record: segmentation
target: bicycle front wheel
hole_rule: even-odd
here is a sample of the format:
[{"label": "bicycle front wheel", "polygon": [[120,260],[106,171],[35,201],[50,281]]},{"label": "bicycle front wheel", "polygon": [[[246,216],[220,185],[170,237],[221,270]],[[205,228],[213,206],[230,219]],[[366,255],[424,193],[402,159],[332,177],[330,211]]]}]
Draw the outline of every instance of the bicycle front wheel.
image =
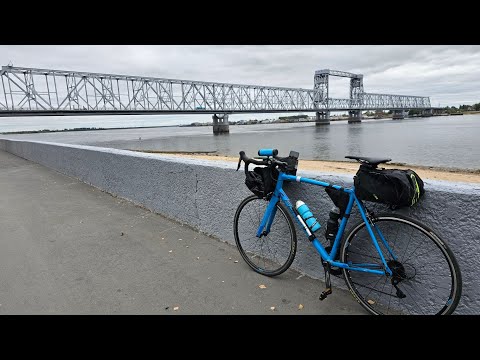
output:
[{"label": "bicycle front wheel", "polygon": [[256,234],[266,209],[269,202],[254,195],[252,195],[243,200],[237,209],[234,220],[234,234],[237,247],[244,261],[256,272],[267,276],[275,276],[281,274],[289,268],[293,261],[295,256],[297,243],[296,234],[292,220],[288,213],[288,209],[281,203],[277,201],[275,217],[272,223],[270,231],[267,235],[263,235],[259,238]]},{"label": "bicycle front wheel", "polygon": [[[458,304],[461,293],[461,273],[455,257],[444,241],[429,228],[416,220],[397,214],[383,214],[376,217],[373,221],[373,231],[388,265],[393,272],[392,276],[379,275],[343,269],[345,280],[348,287],[362,306],[371,313],[378,315],[383,314],[392,315],[399,314],[408,315],[412,314],[423,315],[447,315],[452,313]],[[341,261],[350,265],[361,264],[381,264],[380,256],[374,246],[363,220],[354,226],[344,240],[340,253]]]}]

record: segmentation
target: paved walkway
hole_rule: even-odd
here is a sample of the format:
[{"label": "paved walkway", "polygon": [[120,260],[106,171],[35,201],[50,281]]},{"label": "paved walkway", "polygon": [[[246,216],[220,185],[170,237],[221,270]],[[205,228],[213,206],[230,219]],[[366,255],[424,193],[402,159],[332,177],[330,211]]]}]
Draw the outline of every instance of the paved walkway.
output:
[{"label": "paved walkway", "polygon": [[[244,263],[235,247],[205,235],[136,206],[130,202],[114,197],[79,181],[0,150],[0,314],[366,314],[347,291],[336,289],[327,300],[321,302],[317,299],[324,286],[323,282],[305,277],[291,270],[275,278],[268,278],[255,273]],[[300,311],[299,304],[305,306]]]}]

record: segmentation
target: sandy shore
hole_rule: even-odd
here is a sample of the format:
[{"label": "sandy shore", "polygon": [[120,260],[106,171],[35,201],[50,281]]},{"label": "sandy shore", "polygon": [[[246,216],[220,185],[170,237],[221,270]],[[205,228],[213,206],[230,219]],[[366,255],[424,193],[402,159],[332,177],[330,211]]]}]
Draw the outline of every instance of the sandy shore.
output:
[{"label": "sandy shore", "polygon": [[[446,169],[417,166],[405,166],[401,164],[383,164],[384,168],[413,169],[423,179],[445,180],[455,182],[480,183],[480,170],[468,170]],[[358,169],[358,163],[354,162],[309,160],[299,160],[299,170],[305,170],[318,171],[330,173],[341,173],[354,175]],[[238,163],[238,157],[233,157],[221,156],[213,153],[209,154],[203,153],[179,153],[156,151],[143,151],[150,153],[167,154],[180,157],[189,158],[195,158],[220,161],[229,161],[234,163]]]}]

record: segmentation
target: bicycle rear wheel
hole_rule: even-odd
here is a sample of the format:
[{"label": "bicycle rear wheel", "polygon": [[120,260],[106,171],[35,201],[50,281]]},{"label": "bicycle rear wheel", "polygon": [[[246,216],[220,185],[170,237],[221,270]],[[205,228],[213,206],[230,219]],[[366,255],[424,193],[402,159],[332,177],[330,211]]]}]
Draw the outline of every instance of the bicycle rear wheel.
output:
[{"label": "bicycle rear wheel", "polygon": [[[374,226],[373,231],[389,267],[393,273],[393,277],[343,269],[346,284],[362,306],[371,313],[376,315],[385,314],[392,315],[399,314],[408,315],[412,314],[423,315],[448,315],[454,311],[460,299],[462,286],[460,269],[453,254],[444,241],[429,228],[416,220],[397,214],[383,214],[378,216],[373,220]],[[343,243],[340,254],[342,262],[353,264],[381,264],[380,257],[373,244],[364,222],[362,221],[353,226]],[[386,243],[391,250],[389,251],[379,234],[383,235]]]},{"label": "bicycle rear wheel", "polygon": [[254,195],[252,195],[243,200],[237,209],[234,220],[234,234],[237,247],[244,261],[256,272],[267,276],[275,276],[280,274],[287,270],[293,262],[296,252],[296,247],[297,243],[296,234],[292,220],[288,213],[288,209],[281,203],[277,201],[276,208],[276,214],[271,226],[269,234],[256,237],[256,233],[269,202]]}]

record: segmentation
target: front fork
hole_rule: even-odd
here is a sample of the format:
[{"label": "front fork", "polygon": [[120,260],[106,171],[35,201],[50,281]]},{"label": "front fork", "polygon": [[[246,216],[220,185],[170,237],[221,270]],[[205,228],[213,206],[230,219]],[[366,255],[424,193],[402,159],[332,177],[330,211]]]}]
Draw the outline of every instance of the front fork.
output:
[{"label": "front fork", "polygon": [[277,208],[276,204],[279,200],[278,196],[273,195],[269,202],[269,203],[261,221],[259,228],[257,230],[256,237],[260,238],[269,234],[271,227],[272,224],[276,214]]}]

